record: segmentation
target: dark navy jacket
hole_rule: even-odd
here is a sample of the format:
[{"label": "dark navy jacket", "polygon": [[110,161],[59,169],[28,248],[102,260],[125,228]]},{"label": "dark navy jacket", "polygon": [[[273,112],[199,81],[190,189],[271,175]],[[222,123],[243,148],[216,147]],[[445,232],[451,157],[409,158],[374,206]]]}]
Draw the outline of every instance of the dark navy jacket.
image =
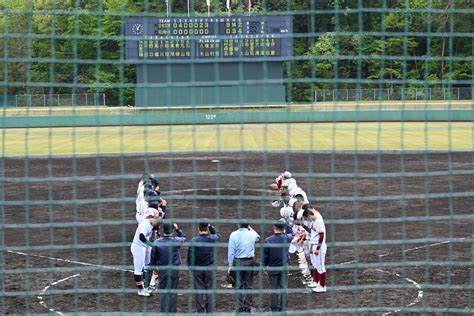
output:
[{"label": "dark navy jacket", "polygon": [[191,239],[191,245],[188,249],[187,261],[188,265],[193,266],[208,266],[214,264],[215,243],[220,237],[219,233],[212,225],[210,228],[210,234],[202,234],[195,237]]},{"label": "dark navy jacket", "polygon": [[266,239],[263,245],[263,267],[271,266],[270,267],[288,265],[289,255],[288,250],[293,236],[282,233],[278,234],[274,234]]},{"label": "dark navy jacket", "polygon": [[160,238],[155,241],[151,251],[151,256],[150,265],[156,266],[179,265],[181,264],[181,257],[179,251],[182,244],[186,239],[185,235],[180,228],[177,233],[177,237],[169,236],[164,236]]}]

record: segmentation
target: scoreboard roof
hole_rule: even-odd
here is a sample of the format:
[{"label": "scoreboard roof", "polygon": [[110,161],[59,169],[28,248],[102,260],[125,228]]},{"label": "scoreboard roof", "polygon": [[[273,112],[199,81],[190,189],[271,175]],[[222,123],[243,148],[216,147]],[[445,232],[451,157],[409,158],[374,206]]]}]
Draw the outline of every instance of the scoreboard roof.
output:
[{"label": "scoreboard roof", "polygon": [[126,60],[153,62],[162,62],[170,59],[193,60],[245,58],[251,59],[260,58],[270,59],[272,58],[291,57],[293,48],[292,30],[293,32],[292,16],[233,16],[231,17],[174,17],[166,18],[162,17],[134,18],[128,18],[125,25],[126,45]]}]

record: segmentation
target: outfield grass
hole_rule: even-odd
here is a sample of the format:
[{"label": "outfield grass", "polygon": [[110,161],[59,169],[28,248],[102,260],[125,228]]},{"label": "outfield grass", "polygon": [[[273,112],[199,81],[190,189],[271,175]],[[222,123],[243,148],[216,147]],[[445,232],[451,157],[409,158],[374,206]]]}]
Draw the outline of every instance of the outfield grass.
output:
[{"label": "outfield grass", "polygon": [[379,123],[318,123],[268,124],[176,126],[135,127],[103,127],[4,129],[1,135],[0,148],[3,156],[96,154],[191,151],[217,151],[298,150],[330,151],[349,150],[422,150],[432,151],[439,150],[472,151],[474,147],[473,134],[474,122],[406,122],[381,122]]}]

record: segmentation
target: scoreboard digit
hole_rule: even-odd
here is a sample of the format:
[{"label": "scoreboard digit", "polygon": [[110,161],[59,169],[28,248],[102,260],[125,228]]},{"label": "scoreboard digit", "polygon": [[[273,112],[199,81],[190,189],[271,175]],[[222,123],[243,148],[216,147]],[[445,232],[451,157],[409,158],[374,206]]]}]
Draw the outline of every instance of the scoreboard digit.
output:
[{"label": "scoreboard digit", "polygon": [[171,59],[212,59],[221,58],[288,57],[292,56],[292,18],[288,16],[236,16],[236,17],[168,18],[132,18],[128,19],[125,26],[126,44],[126,56],[127,60],[157,61]]}]

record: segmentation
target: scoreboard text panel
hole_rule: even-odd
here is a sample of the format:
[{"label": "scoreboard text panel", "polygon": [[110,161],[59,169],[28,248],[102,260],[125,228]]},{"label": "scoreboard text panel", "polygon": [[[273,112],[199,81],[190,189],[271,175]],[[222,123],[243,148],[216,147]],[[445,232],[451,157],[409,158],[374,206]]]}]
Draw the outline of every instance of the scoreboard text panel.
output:
[{"label": "scoreboard text panel", "polygon": [[154,60],[158,61],[164,59],[208,59],[254,57],[287,57],[292,56],[293,41],[292,37],[292,18],[287,16],[243,16],[239,17],[224,17],[176,18],[129,18],[126,23],[126,59],[131,60]]}]

